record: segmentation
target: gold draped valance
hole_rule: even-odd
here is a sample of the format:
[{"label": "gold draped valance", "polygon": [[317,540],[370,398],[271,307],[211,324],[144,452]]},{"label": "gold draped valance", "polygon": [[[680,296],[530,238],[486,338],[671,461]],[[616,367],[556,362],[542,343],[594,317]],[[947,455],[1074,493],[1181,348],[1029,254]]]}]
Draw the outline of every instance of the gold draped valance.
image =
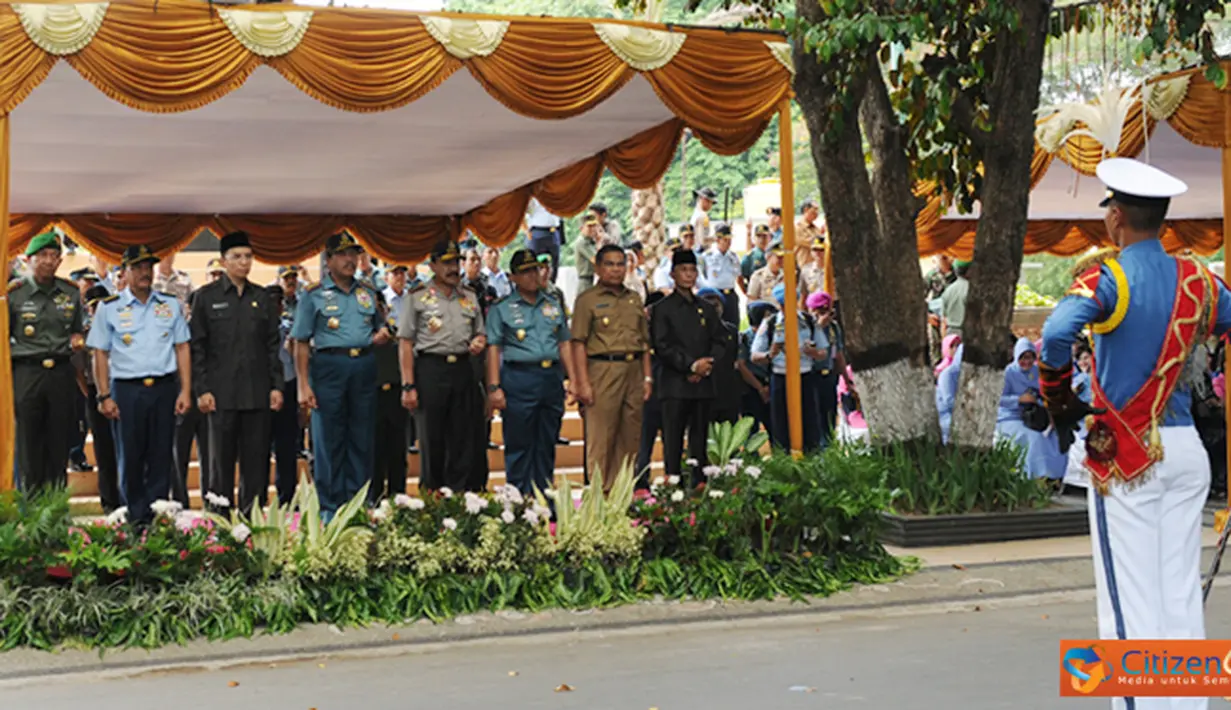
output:
[{"label": "gold draped valance", "polygon": [[685,127],[715,153],[734,156],[752,146],[774,117],[781,99],[791,96],[791,72],[776,35],[580,19],[484,17],[444,13],[428,15],[342,8],[312,8],[281,5],[226,7],[188,0],[130,0],[107,3],[64,5],[51,13],[16,4],[0,6],[0,113],[15,111],[61,60],[110,98],[142,112],[169,113],[198,109],[241,87],[258,65],[267,65],[308,96],[343,111],[370,112],[398,109],[430,92],[459,70],[467,70],[492,98],[519,115],[546,120],[569,119],[592,110],[640,73],[675,118],[461,215],[348,215],[30,214],[13,216],[9,253],[17,253],[29,237],[53,223],[90,248],[114,259],[128,244],[145,243],[163,253],[183,246],[204,229],[250,231],[258,257],[277,263],[296,262],[320,249],[329,233],[347,228],[381,258],[411,260],[423,257],[437,240],[469,229],[488,244],[501,245],[514,238],[531,195],[557,214],[576,214],[588,205],[604,168],[635,189],[653,186],[666,170]]},{"label": "gold draped valance", "polygon": [[[1182,137],[1196,145],[1213,148],[1231,147],[1231,141],[1224,132],[1226,97],[1223,91],[1207,79],[1201,69],[1191,69],[1160,77],[1153,82],[1145,108],[1140,100],[1134,104],[1126,118],[1115,155],[1123,157],[1137,157],[1143,152],[1147,138],[1159,120],[1163,120]],[[1024,249],[1027,254],[1044,252],[1064,256],[1077,255],[1090,248],[1105,245],[1106,235],[1102,223],[1094,220],[1033,220],[1029,222]],[[919,253],[924,257],[944,252],[960,258],[968,258],[973,254],[975,220],[942,218],[946,207],[943,198],[933,197],[916,221]],[[1103,159],[1103,147],[1087,136],[1070,136],[1051,153],[1036,141],[1031,170],[1031,186],[1042,180],[1053,160],[1059,160],[1084,176],[1094,176],[1097,165]],[[1170,221],[1164,233],[1163,245],[1171,251],[1189,249],[1202,254],[1212,254],[1223,246],[1222,219]],[[931,193],[927,185],[920,185],[919,194]],[[1045,129],[1048,118],[1039,121]]]}]

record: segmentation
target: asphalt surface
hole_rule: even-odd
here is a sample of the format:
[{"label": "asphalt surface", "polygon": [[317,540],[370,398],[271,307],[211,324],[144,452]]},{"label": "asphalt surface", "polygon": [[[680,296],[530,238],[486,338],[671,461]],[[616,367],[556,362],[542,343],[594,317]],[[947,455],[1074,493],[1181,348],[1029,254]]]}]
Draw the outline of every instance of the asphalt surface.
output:
[{"label": "asphalt surface", "polygon": [[[817,622],[804,617],[729,625],[661,627],[657,629],[556,635],[429,646],[396,655],[324,659],[211,670],[153,673],[133,678],[50,678],[20,687],[0,687],[0,708],[19,710],[156,710],[175,709],[330,710],[549,708],[555,710],[642,710],[844,708],[980,709],[1017,708],[1034,710],[1109,707],[1107,700],[1063,699],[1058,696],[1058,640],[1094,635],[1093,601],[1062,601],[1033,606]],[[1231,612],[1216,604],[1207,623],[1210,636],[1231,636]],[[1210,707],[1228,707],[1218,699]]]}]

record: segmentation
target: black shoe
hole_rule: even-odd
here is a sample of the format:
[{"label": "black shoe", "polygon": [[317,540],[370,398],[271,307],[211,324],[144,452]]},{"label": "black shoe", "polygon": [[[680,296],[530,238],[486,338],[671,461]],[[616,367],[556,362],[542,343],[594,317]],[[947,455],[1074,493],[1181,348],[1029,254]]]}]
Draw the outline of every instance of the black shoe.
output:
[{"label": "black shoe", "polygon": [[74,461],[69,463],[69,471],[77,473],[85,473],[92,472],[95,468],[86,461]]},{"label": "black shoe", "polygon": [[489,441],[487,446],[489,450],[497,450],[501,447],[497,444]]},{"label": "black shoe", "polygon": [[413,454],[419,454],[420,450],[418,446],[414,445],[408,446],[408,453]]},{"label": "black shoe", "polygon": [[563,437],[558,437],[556,441],[557,445],[561,446],[565,446],[570,445],[570,441]]}]

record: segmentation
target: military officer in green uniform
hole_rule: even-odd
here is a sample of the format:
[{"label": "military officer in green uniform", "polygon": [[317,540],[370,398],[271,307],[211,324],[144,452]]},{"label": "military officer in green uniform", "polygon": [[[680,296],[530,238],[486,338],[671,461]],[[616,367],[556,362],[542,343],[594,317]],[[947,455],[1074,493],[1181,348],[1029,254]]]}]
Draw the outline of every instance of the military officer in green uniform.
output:
[{"label": "military officer in green uniform", "polygon": [[537,258],[531,251],[523,249],[512,254],[510,270],[516,290],[492,306],[487,321],[489,408],[503,411],[507,482],[529,496],[537,488],[543,492],[553,487],[556,442],[565,407],[565,378],[575,383],[569,342],[570,332],[561,304],[541,289]]},{"label": "military officer in green uniform", "polygon": [[331,235],[326,242],[326,269],[320,282],[310,285],[298,300],[291,337],[298,342],[295,354],[299,405],[312,411],[313,469],[322,512],[330,519],[338,507],[352,499],[370,479],[374,461],[377,373],[373,350],[391,339],[374,289],[355,278],[361,245],[347,232]]},{"label": "military officer in green uniform", "polygon": [[70,360],[71,354],[84,348],[84,315],[78,285],[55,275],[62,258],[62,245],[56,232],[45,232],[34,237],[25,251],[30,263],[29,274],[9,284],[9,315],[17,444],[18,467],[23,488],[31,491],[48,486],[64,486],[67,482],[67,464],[71,438],[78,419],[74,410],[77,403],[77,372]]}]

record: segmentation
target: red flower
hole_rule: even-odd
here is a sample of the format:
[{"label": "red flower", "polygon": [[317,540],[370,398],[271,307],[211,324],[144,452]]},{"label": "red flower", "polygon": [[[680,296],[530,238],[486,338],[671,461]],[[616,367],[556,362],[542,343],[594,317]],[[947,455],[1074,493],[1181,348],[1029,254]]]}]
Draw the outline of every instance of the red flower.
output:
[{"label": "red flower", "polygon": [[215,555],[224,553],[230,550],[224,545],[216,545],[207,546],[206,551],[210,554]]},{"label": "red flower", "polygon": [[71,569],[65,565],[50,566],[46,570],[47,576],[57,579],[71,579],[73,575]]},{"label": "red flower", "polygon": [[179,559],[182,561],[186,560],[189,556],[189,550],[181,550],[179,554]]}]

